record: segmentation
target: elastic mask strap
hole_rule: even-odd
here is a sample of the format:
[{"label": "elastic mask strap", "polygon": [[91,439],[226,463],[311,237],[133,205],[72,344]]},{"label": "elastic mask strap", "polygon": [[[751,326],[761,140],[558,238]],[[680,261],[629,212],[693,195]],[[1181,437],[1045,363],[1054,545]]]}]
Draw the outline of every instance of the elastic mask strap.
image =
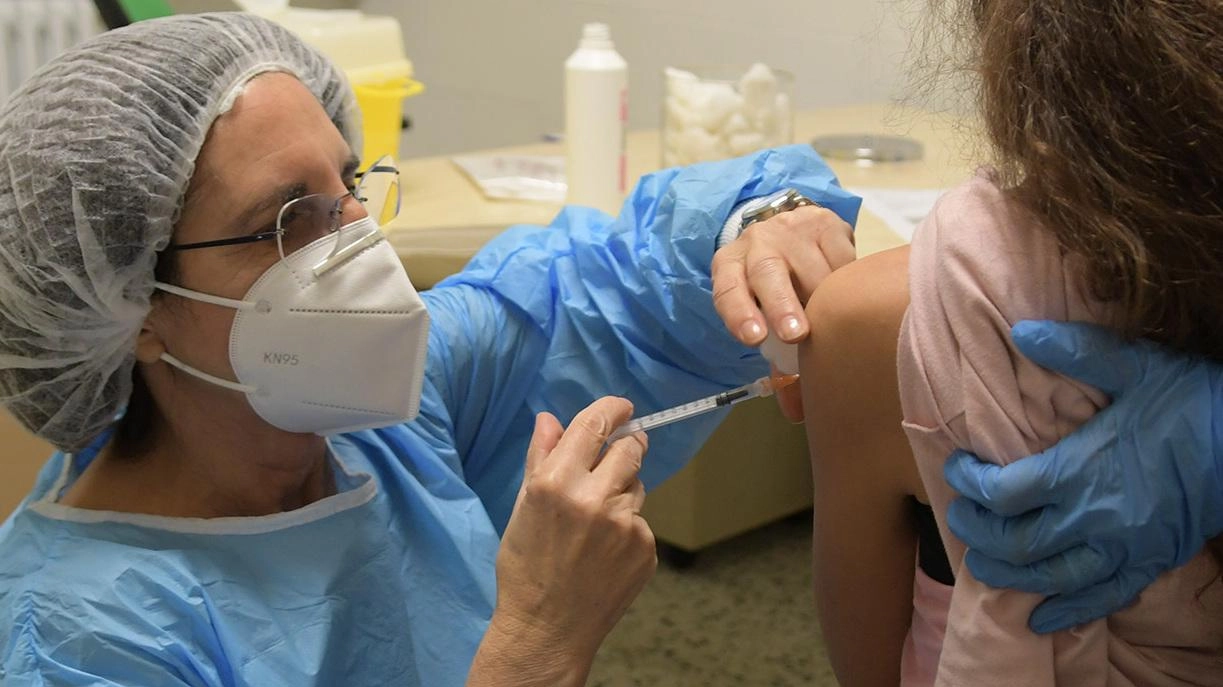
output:
[{"label": "elastic mask strap", "polygon": [[154,281],[155,288],[193,300],[231,308],[238,310],[255,310],[257,302],[231,299],[208,294],[157,281]]},{"label": "elastic mask strap", "polygon": [[[167,292],[190,299],[239,310],[253,310],[256,306],[255,302],[243,301],[216,296],[179,287],[171,284],[155,281],[155,287]],[[217,377],[197,369],[184,363],[168,353],[164,353],[159,357],[165,362],[190,375],[202,380],[227,389],[251,395],[257,391],[257,387],[227,380]]]},{"label": "elastic mask strap", "polygon": [[182,371],[190,375],[202,380],[227,389],[247,394],[253,394],[257,391],[257,387],[227,380],[214,376],[192,367],[184,363],[167,353],[162,353],[161,359]]}]

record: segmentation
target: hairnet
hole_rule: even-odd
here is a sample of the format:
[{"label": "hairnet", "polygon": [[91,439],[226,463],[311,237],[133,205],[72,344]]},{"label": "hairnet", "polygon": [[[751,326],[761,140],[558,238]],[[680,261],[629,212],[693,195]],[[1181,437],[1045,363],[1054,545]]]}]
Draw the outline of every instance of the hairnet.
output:
[{"label": "hairnet", "polygon": [[212,122],[231,106],[246,81],[259,74],[275,70],[295,74],[316,97],[353,148],[359,150],[360,122],[353,95],[341,72],[330,61],[277,24],[247,13],[221,13],[180,16],[143,22],[103,34],[58,57],[34,74],[0,111],[0,401],[31,431],[63,449],[78,449],[113,422],[131,395],[135,340],[149,308],[157,253],[169,243],[196,160]]}]

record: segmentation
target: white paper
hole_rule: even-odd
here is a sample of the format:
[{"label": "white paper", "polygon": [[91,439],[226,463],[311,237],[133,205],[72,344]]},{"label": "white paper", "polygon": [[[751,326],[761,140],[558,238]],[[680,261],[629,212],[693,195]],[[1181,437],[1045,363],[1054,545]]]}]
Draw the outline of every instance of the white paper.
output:
[{"label": "white paper", "polygon": [[911,241],[915,229],[930,212],[938,198],[949,189],[874,188],[860,187],[846,189],[863,198],[863,208],[884,220],[888,228],[906,241]]},{"label": "white paper", "polygon": [[477,186],[488,199],[527,200],[561,203],[565,200],[567,189],[564,156],[522,155],[467,155],[450,158]]}]

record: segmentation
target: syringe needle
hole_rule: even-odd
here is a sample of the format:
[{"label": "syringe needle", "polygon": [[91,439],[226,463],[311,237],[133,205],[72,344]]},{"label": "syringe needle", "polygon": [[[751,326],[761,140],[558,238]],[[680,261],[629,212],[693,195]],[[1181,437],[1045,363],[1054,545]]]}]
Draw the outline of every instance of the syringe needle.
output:
[{"label": "syringe needle", "polygon": [[647,431],[753,398],[772,395],[775,391],[794,383],[798,378],[798,374],[764,377],[746,385],[628,421],[612,432],[607,441],[609,443],[637,431]]}]

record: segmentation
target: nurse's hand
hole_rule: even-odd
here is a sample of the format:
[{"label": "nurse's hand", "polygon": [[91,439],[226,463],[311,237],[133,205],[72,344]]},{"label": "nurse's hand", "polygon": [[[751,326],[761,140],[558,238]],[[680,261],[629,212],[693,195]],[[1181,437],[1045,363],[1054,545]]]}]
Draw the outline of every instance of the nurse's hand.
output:
[{"label": "nurse's hand", "polygon": [[[583,684],[598,647],[654,573],[657,564],[654,536],[640,513],[645,494],[638,475],[647,445],[644,433],[618,439],[603,452],[604,443],[611,431],[631,417],[632,404],[623,398],[604,397],[579,413],[566,431],[550,413],[540,413],[528,452],[523,483],[497,558],[497,605],[485,643],[507,637],[503,650],[513,652],[525,674],[542,678],[538,684]],[[495,679],[496,684],[518,684]]]},{"label": "nurse's hand", "polygon": [[830,210],[812,206],[804,206],[752,224],[734,241],[715,252],[712,265],[714,304],[729,331],[745,345],[758,346],[765,338],[769,327],[784,341],[794,343],[803,340],[810,333],[804,305],[821,281],[834,270],[854,260],[855,250],[852,227]]},{"label": "nurse's hand", "polygon": [[987,584],[1051,596],[1033,611],[1029,626],[1038,633],[1054,631],[1102,617],[1127,606],[1160,573],[1183,564],[1200,551],[1207,540],[1223,531],[1223,366],[1200,358],[1174,354],[1146,341],[1128,344],[1103,328],[1085,324],[1026,321],[1016,324],[1011,333],[1020,351],[1035,362],[1096,387],[1112,396],[1112,404],[1054,447],[1001,468],[959,451],[945,464],[946,481],[964,497],[952,503],[947,517],[951,530],[970,547],[966,560],[974,576]]}]

